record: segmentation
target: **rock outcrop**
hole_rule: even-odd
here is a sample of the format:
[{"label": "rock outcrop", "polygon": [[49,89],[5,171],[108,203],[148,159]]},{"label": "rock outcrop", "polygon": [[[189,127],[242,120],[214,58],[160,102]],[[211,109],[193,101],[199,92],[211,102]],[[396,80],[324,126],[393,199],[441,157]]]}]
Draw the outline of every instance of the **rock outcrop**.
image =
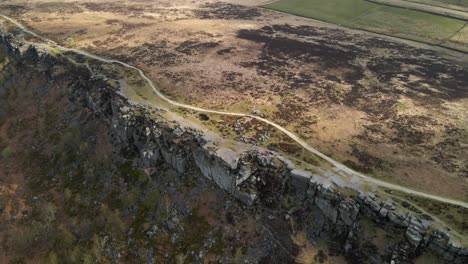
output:
[{"label": "rock outcrop", "polygon": [[[362,192],[357,195],[344,195],[340,188],[332,181],[324,176],[294,167],[288,160],[277,153],[260,148],[253,148],[243,151],[237,151],[214,144],[200,131],[150,114],[145,107],[132,103],[118,91],[110,87],[104,79],[94,77],[84,69],[77,69],[80,75],[67,91],[70,101],[87,108],[112,123],[112,132],[113,144],[125,154],[137,156],[142,166],[150,168],[159,162],[166,162],[181,174],[193,169],[199,170],[204,176],[248,206],[257,207],[267,206],[273,207],[287,197],[292,197],[296,206],[290,210],[303,212],[308,230],[308,238],[312,241],[328,238],[333,238],[340,242],[340,247],[345,252],[352,252],[359,218],[365,216],[384,226],[392,226],[401,232],[405,240],[395,248],[391,263],[403,263],[407,258],[425,249],[429,249],[442,256],[451,263],[468,263],[468,249],[459,247],[451,241],[447,231],[435,228],[430,221],[417,218],[415,214],[394,204],[391,200],[379,198],[375,192]],[[64,57],[56,58],[46,54],[41,54],[32,46],[23,51],[11,44],[7,37],[0,36],[0,50],[23,63],[70,64]],[[0,96],[5,93],[0,84]]]}]

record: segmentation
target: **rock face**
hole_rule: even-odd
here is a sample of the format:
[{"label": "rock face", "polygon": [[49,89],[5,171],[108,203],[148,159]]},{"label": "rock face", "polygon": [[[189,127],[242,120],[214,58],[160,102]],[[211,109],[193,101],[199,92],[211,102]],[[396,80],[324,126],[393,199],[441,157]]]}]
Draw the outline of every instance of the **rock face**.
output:
[{"label": "rock face", "polygon": [[[292,166],[285,158],[276,153],[259,148],[255,148],[239,153],[227,148],[216,146],[201,132],[161,118],[150,117],[146,108],[131,103],[117,91],[112,88],[102,79],[95,78],[83,70],[78,81],[70,85],[67,91],[70,101],[100,115],[112,124],[112,143],[125,154],[138,156],[142,166],[151,167],[160,162],[166,162],[180,174],[196,169],[218,186],[247,205],[253,207],[274,206],[286,197],[291,197],[306,216],[305,224],[309,230],[308,238],[314,241],[326,238],[335,238],[340,244],[340,248],[346,252],[352,251],[358,219],[364,216],[369,217],[383,226],[388,225],[397,228],[407,240],[395,248],[392,258],[393,263],[401,263],[402,256],[399,252],[414,252],[428,248],[452,263],[468,263],[468,249],[454,245],[444,230],[429,231],[434,229],[430,224],[416,218],[409,211],[397,207],[389,200],[382,200],[374,193],[361,193],[356,198],[345,196],[335,184],[326,178]],[[5,36],[0,39],[0,55],[5,54],[27,63],[69,63],[64,59],[38,53],[33,46],[22,52],[11,44]],[[0,96],[5,93],[0,84]]]}]

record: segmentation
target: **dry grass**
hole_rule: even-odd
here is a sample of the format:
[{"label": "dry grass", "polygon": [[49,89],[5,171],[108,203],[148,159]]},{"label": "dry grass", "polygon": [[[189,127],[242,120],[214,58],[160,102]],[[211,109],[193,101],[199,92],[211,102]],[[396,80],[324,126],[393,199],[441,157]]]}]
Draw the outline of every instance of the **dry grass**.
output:
[{"label": "dry grass", "polygon": [[[159,1],[118,2],[110,4],[106,1],[94,0],[87,4],[69,1],[65,4],[43,0],[26,3],[20,0],[13,2],[26,8],[18,10],[7,6],[3,8],[35,30],[67,45],[120,59],[142,68],[158,85],[165,94],[179,101],[208,108],[249,113],[258,108],[268,118],[295,132],[322,151],[341,161],[355,164],[357,168],[387,180],[440,195],[467,199],[468,182],[463,178],[463,166],[467,159],[466,138],[449,134],[447,128],[455,128],[466,134],[467,125],[465,92],[460,91],[458,96],[447,96],[445,84],[456,78],[450,73],[441,73],[435,76],[423,76],[419,73],[430,63],[442,61],[451,67],[457,67],[455,59],[466,61],[466,55],[455,54],[429,53],[416,47],[396,42],[379,46],[372,35],[363,34],[357,35],[353,30],[340,31],[334,26],[264,10],[255,10],[221,4],[216,5],[210,0],[193,3],[187,0]],[[312,27],[316,32],[310,33],[275,30],[273,34],[259,33],[253,37],[268,36],[265,41],[239,37],[239,31],[246,30],[256,32],[264,26],[283,25]],[[147,87],[130,86],[126,91],[130,98],[162,104]],[[389,80],[379,80],[393,64],[398,68]],[[289,46],[292,41],[304,43],[304,47],[281,51],[279,47]],[[306,53],[296,56],[294,52],[309,49],[318,50],[317,54]],[[346,50],[334,59],[327,55],[328,47],[333,54]],[[460,144],[450,148],[446,143],[454,138]],[[228,1],[228,2],[255,5],[257,1]],[[419,117],[427,117],[428,121],[412,125]],[[420,143],[411,143],[420,137],[418,133],[427,138]],[[351,54],[358,54],[347,62],[342,57]],[[458,79],[460,89],[468,84]],[[433,189],[434,185],[442,182],[444,187]],[[358,48],[364,45],[370,45],[363,50]],[[406,50],[408,55],[397,56]],[[413,60],[399,63],[409,57]],[[372,62],[378,66],[371,70]],[[463,30],[457,38],[465,35]]]}]

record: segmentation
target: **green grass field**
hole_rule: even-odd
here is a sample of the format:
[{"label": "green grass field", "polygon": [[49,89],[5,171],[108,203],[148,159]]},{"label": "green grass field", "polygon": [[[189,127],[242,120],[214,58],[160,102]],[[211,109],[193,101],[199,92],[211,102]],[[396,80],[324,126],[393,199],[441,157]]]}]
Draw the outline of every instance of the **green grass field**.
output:
[{"label": "green grass field", "polygon": [[[415,40],[431,44],[439,44],[444,43],[465,25],[464,21],[432,14],[395,7],[386,6],[362,0],[329,0],[325,1],[317,0],[282,0],[263,7],[280,11],[333,23],[353,28],[365,30],[407,39]],[[464,43],[458,43],[457,49],[468,51],[468,42]]]},{"label": "green grass field", "polygon": [[420,3],[429,5],[442,7],[447,8],[464,11],[468,10],[468,0],[404,0],[406,1]]},{"label": "green grass field", "polygon": [[454,5],[458,5],[468,7],[468,0],[436,0],[434,1],[445,3]]}]

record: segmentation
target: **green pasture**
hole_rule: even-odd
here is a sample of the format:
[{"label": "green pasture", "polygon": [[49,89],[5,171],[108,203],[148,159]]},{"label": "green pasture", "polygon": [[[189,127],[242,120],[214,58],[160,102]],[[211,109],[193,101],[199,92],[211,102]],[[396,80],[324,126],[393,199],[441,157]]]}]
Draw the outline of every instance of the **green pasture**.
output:
[{"label": "green pasture", "polygon": [[441,7],[458,10],[464,11],[468,11],[468,0],[404,0],[410,2],[414,2],[423,4]]},{"label": "green pasture", "polygon": [[[464,21],[433,14],[396,7],[388,6],[362,0],[282,0],[263,6],[266,8],[333,23],[349,27],[383,34],[422,42],[431,44],[442,45],[449,41],[452,36],[461,30],[465,25]],[[468,42],[458,43],[457,49],[468,51]]]}]

